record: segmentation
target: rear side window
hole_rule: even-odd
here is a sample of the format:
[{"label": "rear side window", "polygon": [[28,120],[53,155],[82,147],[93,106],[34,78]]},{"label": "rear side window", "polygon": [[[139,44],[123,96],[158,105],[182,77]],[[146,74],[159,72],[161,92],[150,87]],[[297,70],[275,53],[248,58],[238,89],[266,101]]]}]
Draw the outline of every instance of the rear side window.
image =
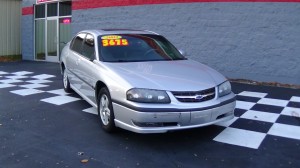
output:
[{"label": "rear side window", "polygon": [[82,44],[86,35],[85,33],[81,33],[79,34],[72,40],[71,49],[72,50],[80,54],[82,54],[82,52],[81,47],[82,49]]}]

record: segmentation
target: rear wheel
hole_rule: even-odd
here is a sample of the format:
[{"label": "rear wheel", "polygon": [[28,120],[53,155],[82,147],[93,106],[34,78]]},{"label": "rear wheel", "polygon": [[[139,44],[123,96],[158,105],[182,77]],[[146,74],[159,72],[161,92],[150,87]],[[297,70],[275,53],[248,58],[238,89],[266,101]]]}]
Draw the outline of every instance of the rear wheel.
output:
[{"label": "rear wheel", "polygon": [[101,89],[98,95],[98,114],[102,128],[107,132],[112,132],[116,129],[114,121],[114,113],[113,111],[111,98],[109,93],[108,88],[105,87]]},{"label": "rear wheel", "polygon": [[70,84],[66,70],[65,68],[63,71],[63,85],[65,92],[69,93],[73,91],[72,90],[70,86]]}]

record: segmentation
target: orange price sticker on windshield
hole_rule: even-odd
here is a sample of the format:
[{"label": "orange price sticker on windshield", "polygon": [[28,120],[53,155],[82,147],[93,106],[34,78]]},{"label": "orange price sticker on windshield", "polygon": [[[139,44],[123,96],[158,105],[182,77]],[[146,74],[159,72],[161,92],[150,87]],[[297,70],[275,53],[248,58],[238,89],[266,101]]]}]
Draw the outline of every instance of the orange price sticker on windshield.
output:
[{"label": "orange price sticker on windshield", "polygon": [[112,46],[128,46],[128,40],[126,39],[103,39],[102,41],[102,45],[105,47]]}]

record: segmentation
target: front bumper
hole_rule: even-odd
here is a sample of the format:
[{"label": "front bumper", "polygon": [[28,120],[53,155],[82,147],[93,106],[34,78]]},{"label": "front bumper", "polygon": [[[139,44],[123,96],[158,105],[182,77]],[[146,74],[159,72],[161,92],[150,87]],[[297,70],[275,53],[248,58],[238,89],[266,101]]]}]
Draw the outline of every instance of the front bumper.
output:
[{"label": "front bumper", "polygon": [[177,110],[164,112],[165,111],[157,112],[140,112],[116,103],[113,103],[113,107],[115,116],[115,126],[131,131],[139,133],[163,133],[174,130],[178,130],[194,128],[201,127],[232,119],[234,116],[234,110],[236,103],[235,98],[233,98],[218,106],[213,106],[204,110],[197,111],[189,111],[191,110],[182,111],[184,110],[176,111]]}]

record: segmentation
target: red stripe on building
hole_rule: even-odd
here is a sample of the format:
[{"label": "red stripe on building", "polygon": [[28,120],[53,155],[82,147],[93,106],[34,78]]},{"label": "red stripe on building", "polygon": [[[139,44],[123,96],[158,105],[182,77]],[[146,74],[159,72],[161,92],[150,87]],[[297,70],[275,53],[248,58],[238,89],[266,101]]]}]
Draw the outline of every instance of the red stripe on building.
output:
[{"label": "red stripe on building", "polygon": [[26,7],[22,8],[22,15],[32,15],[34,10],[33,11],[33,6],[29,7]]},{"label": "red stripe on building", "polygon": [[[182,3],[186,3],[205,2],[300,2],[300,0],[109,0],[105,1],[101,0],[76,0],[72,1],[72,9],[75,10],[85,9],[96,8],[110,7],[127,6],[147,5],[158,4]],[[22,10],[22,15],[32,15],[34,12],[33,7],[23,7]]]},{"label": "red stripe on building", "polygon": [[109,0],[105,1],[101,0],[74,0],[72,5],[72,9],[75,10],[84,9],[95,8],[108,7],[127,6],[146,5],[157,4],[161,4],[180,3],[184,3],[203,2],[300,2],[300,0]]}]

